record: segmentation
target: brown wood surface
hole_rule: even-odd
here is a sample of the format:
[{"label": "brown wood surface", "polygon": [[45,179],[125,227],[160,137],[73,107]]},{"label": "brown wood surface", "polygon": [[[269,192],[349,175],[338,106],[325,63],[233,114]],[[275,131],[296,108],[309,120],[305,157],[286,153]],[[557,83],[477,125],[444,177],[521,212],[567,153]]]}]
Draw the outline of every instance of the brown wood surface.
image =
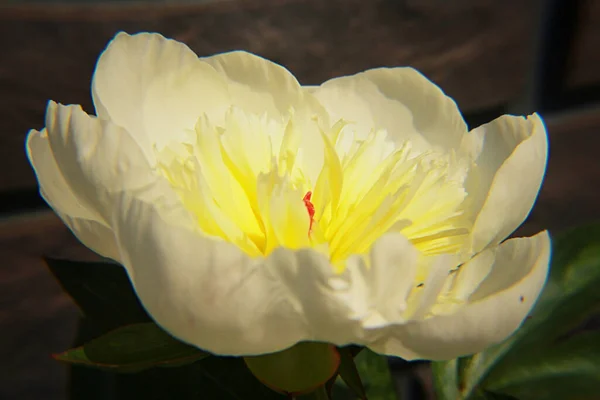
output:
[{"label": "brown wood surface", "polygon": [[41,260],[42,255],[79,259],[91,259],[97,257],[80,244],[56,216],[49,211],[9,218],[0,222],[0,399],[15,400],[56,400],[65,398],[67,377],[67,369],[51,358],[51,354],[69,348],[76,334],[78,311],[68,296],[64,294]]},{"label": "brown wood surface", "polygon": [[[94,259],[95,255],[78,243],[57,217],[48,211],[15,217],[0,222],[0,321],[0,399],[31,399],[58,400],[63,398],[67,378],[64,367],[50,358],[51,353],[65,349],[73,341],[77,316],[76,309],[46,269],[40,258],[43,254],[74,259]],[[600,146],[600,109],[596,108],[547,119],[551,148],[547,175],[537,204],[528,220],[516,235],[529,235],[544,229],[556,233],[578,224],[600,220],[600,163],[597,157],[597,150]]]},{"label": "brown wood surface", "polygon": [[285,65],[305,84],[317,84],[332,77],[358,72],[371,67],[409,65],[416,67],[437,83],[467,111],[483,109],[505,103],[518,95],[524,86],[532,47],[536,0],[424,0],[403,2],[394,0],[254,0],[248,1],[215,2],[203,5],[63,6],[0,6],[0,165],[0,191],[34,188],[35,180],[23,153],[24,138],[29,128],[42,128],[46,101],[51,99],[64,103],[82,104],[88,112],[92,112],[89,90],[90,79],[97,56],[116,32],[156,31],[185,42],[201,56],[234,49],[246,49]]},{"label": "brown wood surface", "polygon": [[572,58],[569,63],[569,71],[566,84],[568,88],[579,88],[590,85],[600,85],[600,1],[596,0],[587,0],[582,2],[583,5],[580,16],[580,23],[574,45],[573,50]]}]

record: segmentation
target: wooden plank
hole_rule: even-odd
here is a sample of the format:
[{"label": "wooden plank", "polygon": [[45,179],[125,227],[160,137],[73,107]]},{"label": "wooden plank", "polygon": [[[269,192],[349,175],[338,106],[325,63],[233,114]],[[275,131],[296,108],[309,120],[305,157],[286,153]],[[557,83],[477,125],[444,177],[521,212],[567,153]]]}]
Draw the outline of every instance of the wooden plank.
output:
[{"label": "wooden plank", "polygon": [[387,0],[257,0],[253,1],[218,2],[196,5],[104,5],[0,6],[0,169],[11,172],[0,174],[0,191],[34,188],[35,181],[23,153],[23,141],[28,128],[42,128],[46,101],[51,98],[62,103],[80,103],[89,112],[93,112],[89,92],[90,78],[98,55],[117,31],[156,31],[185,42],[201,56],[236,49],[246,49],[285,65],[305,84],[317,84],[336,76],[355,73],[372,67],[411,65],[421,70],[458,101],[463,110],[478,110],[505,103],[517,95],[525,83],[527,63],[531,47],[535,0],[508,0],[500,2],[492,0],[428,0],[404,2]]},{"label": "wooden plank", "polygon": [[600,1],[594,0],[582,1],[583,5],[580,17],[580,24],[573,50],[573,52],[566,84],[568,89],[580,88],[591,85],[600,86]]},{"label": "wooden plank", "polygon": [[0,372],[0,399],[36,399],[59,400],[66,398],[67,368],[52,359],[51,354],[61,351],[70,346],[75,336],[78,312],[69,297],[65,294],[46,268],[40,257],[44,255],[77,259],[91,259],[97,257],[77,242],[56,216],[49,212],[44,212],[7,219],[0,222],[0,259],[2,263],[0,269]]}]

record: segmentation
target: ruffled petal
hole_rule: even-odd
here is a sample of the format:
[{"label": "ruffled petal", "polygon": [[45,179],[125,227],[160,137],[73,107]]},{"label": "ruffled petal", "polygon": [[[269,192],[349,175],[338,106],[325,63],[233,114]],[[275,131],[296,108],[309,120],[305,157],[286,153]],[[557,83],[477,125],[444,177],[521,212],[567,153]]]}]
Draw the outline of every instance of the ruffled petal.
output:
[{"label": "ruffled petal", "polygon": [[119,257],[113,233],[102,217],[93,209],[85,208],[64,178],[56,163],[50,147],[46,130],[40,132],[33,130],[28,133],[27,144],[27,155],[35,171],[40,189],[40,194],[83,244],[102,256],[118,261]]},{"label": "ruffled petal", "polygon": [[141,192],[156,179],[148,162],[141,150],[128,132],[108,121],[89,116],[78,106],[64,106],[51,101],[48,105],[46,116],[47,139],[60,173],[77,198],[82,207],[88,210],[92,210],[103,219],[104,223],[109,227],[110,215],[114,206],[114,195],[124,191],[135,193]]},{"label": "ruffled petal", "polygon": [[373,350],[385,354],[399,356],[408,360],[417,359],[430,359],[434,360],[449,359],[481,351],[487,347],[503,340],[514,332],[521,324],[533,306],[545,282],[548,273],[550,256],[550,240],[548,233],[544,231],[531,238],[511,239],[494,248],[486,250],[461,267],[460,273],[465,277],[458,277],[455,290],[457,296],[464,296],[466,303],[458,311],[442,315],[434,315],[420,321],[414,321],[385,328],[381,340],[370,345]]},{"label": "ruffled petal", "polygon": [[341,273],[337,273],[324,255],[312,249],[301,250],[294,252],[280,252],[274,270],[286,291],[291,293],[302,313],[309,335],[303,340],[314,340],[332,343],[337,345],[356,344],[367,344],[376,339],[378,333],[374,331],[373,327],[385,326],[400,319],[407,306],[407,300],[416,274],[417,262],[417,251],[402,234],[391,233],[383,236],[374,244],[368,255],[356,255],[347,260],[345,269]]}]

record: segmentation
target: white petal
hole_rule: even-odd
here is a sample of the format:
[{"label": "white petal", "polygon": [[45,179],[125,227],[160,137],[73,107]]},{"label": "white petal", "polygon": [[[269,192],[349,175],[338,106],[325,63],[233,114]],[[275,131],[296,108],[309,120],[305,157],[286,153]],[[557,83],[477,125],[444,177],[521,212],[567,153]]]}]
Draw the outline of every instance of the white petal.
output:
[{"label": "white petal", "polygon": [[231,96],[231,105],[257,115],[265,115],[278,121],[287,121],[287,117],[293,112],[295,128],[302,132],[301,137],[299,163],[303,165],[303,169],[314,182],[321,169],[324,155],[319,125],[328,129],[333,122],[321,104],[309,93],[302,89],[295,77],[284,67],[258,56],[242,51],[235,51],[201,59],[214,67],[227,81],[227,88]]},{"label": "white petal", "polygon": [[388,133],[399,143],[409,139],[416,150],[424,150],[429,146],[447,149],[457,148],[467,131],[466,125],[454,101],[445,95],[442,90],[414,69],[410,68],[381,68],[371,70],[351,76],[332,79],[318,88],[309,88],[335,119],[341,118],[356,123],[360,135],[367,135],[371,129],[387,129]]},{"label": "white petal", "polygon": [[[500,342],[513,333],[521,324],[531,309],[543,286],[548,273],[550,254],[550,239],[546,231],[533,237],[508,240],[496,248],[486,250],[461,267],[461,269],[477,269],[481,267],[490,271],[482,281],[478,274],[468,274],[470,283],[464,281],[463,286],[469,286],[470,295],[465,306],[457,312],[447,315],[433,316],[422,321],[416,321],[388,328],[386,336],[378,342],[369,346],[375,351],[408,359],[449,359],[478,352],[493,344]],[[488,270],[489,254],[494,254],[494,262]]]},{"label": "white petal", "polygon": [[261,57],[242,51],[233,51],[235,52],[224,53],[201,59],[212,66],[227,79],[232,98],[232,104],[247,111],[260,115],[266,113],[271,117],[288,114],[290,107],[297,105],[303,96],[299,83],[293,75],[285,68]]},{"label": "white petal", "polygon": [[46,115],[46,126],[49,143],[59,169],[66,182],[72,189],[81,205],[89,210],[94,210],[97,214],[102,216],[105,222],[110,220],[110,215],[114,206],[113,195],[123,191],[140,192],[156,179],[143,153],[128,132],[108,121],[89,116],[78,106],[63,106],[50,101]]},{"label": "white petal", "polygon": [[[123,256],[123,262],[128,270],[138,296],[147,310],[159,325],[181,340],[217,354],[259,354],[283,349],[306,337],[307,331],[298,305],[291,299],[291,294],[272,273],[272,265],[265,265],[264,259],[251,259],[233,245],[167,222],[162,218],[154,204],[124,197],[115,216],[115,227]],[[275,261],[279,259],[275,255],[271,258]]]},{"label": "white petal", "polygon": [[386,316],[386,320],[396,322],[407,307],[406,301],[413,286],[417,271],[417,262],[418,252],[403,235],[390,233],[385,235],[376,241],[370,251],[370,265],[365,278],[371,292],[371,300],[381,314]]},{"label": "white petal", "polygon": [[114,233],[111,228],[99,221],[82,218],[76,218],[62,213],[55,209],[55,211],[62,221],[66,224],[81,243],[96,253],[102,256],[113,260],[120,263],[121,259]]},{"label": "white petal", "polygon": [[504,116],[476,129],[468,135],[472,137],[471,142],[482,142],[472,147],[481,147],[479,155],[475,161],[477,165],[472,168],[466,182],[466,189],[469,194],[470,208],[476,217],[472,231],[473,251],[478,252],[487,246],[499,243],[514,231],[527,217],[537,197],[544,175],[547,159],[548,145],[545,127],[540,117],[536,113],[526,119],[521,117]]},{"label": "white petal", "polygon": [[158,34],[142,33],[131,36],[121,32],[110,43],[98,61],[92,83],[92,94],[97,113],[100,118],[107,119],[129,131],[134,137],[149,160],[154,162],[153,144],[161,148],[170,141],[182,139],[185,135],[184,130],[193,128],[199,116],[205,113],[217,120],[222,117],[230,102],[224,81],[214,69],[201,61],[185,44],[165,38]]},{"label": "white petal", "polygon": [[412,295],[408,302],[409,306],[412,306],[409,313],[405,317],[412,319],[422,319],[426,314],[435,304],[440,294],[443,289],[452,265],[454,258],[447,255],[433,257],[428,257],[429,266],[428,267],[428,273],[427,277],[423,283],[423,289],[415,290],[415,294]]},{"label": "white petal", "polygon": [[41,132],[33,130],[28,133],[27,144],[27,155],[35,171],[40,189],[40,194],[71,230],[82,243],[97,253],[101,255],[118,261],[118,253],[113,233],[104,220],[95,210],[85,208],[81,203],[64,178],[56,163],[49,144],[46,129]]},{"label": "white petal", "polygon": [[306,339],[322,341],[342,345],[351,343],[364,344],[375,340],[372,336],[374,326],[386,325],[399,319],[406,307],[406,300],[416,274],[417,250],[400,234],[394,233],[385,235],[374,244],[369,255],[351,257],[347,262],[346,268],[341,274],[337,274],[324,256],[312,250],[301,250],[295,253],[296,262],[280,262],[276,270],[282,282],[292,293],[303,312],[310,334]]}]

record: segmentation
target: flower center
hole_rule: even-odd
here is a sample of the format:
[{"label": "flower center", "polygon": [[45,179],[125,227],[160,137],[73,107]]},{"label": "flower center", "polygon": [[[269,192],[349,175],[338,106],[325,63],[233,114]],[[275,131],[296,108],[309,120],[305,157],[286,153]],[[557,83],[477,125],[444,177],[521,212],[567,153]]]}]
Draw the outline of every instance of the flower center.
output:
[{"label": "flower center", "polygon": [[459,252],[465,248],[470,223],[463,214],[465,166],[456,161],[454,155],[432,151],[414,151],[408,141],[399,145],[391,141],[384,130],[373,131],[366,137],[360,137],[350,124],[340,121],[330,128],[323,128],[317,121],[301,119],[292,113],[284,120],[275,120],[231,108],[221,124],[213,124],[206,115],[201,117],[185,143],[174,143],[157,152],[159,161],[158,170],[178,193],[185,207],[195,216],[201,233],[233,242],[250,256],[266,256],[278,247],[297,249],[325,245],[332,264],[342,271],[344,262],[350,255],[367,253],[373,243],[388,231],[402,232],[424,255]]}]

